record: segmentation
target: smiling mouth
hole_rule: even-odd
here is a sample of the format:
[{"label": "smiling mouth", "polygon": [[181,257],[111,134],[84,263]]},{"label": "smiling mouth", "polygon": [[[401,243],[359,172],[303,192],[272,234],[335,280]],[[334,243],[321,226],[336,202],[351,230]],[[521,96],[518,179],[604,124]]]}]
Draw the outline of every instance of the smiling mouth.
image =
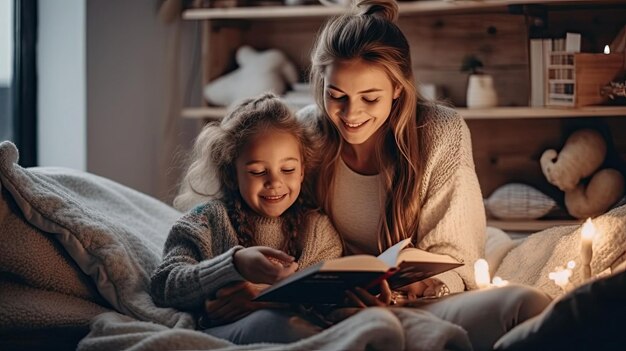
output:
[{"label": "smiling mouth", "polygon": [[344,126],[350,129],[356,129],[360,127],[369,121],[370,120],[363,121],[365,122],[357,123],[349,123],[345,121],[342,120]]},{"label": "smiling mouth", "polygon": [[272,202],[277,202],[281,200],[287,196],[287,194],[282,194],[284,195],[275,195],[261,196],[261,198],[267,201]]}]

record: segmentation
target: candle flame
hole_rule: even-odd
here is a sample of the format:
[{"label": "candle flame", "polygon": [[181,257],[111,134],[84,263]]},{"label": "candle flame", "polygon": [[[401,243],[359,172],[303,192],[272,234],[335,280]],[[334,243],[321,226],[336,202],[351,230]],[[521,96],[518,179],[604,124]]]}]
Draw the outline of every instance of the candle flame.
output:
[{"label": "candle flame", "polygon": [[590,218],[588,218],[583,225],[582,230],[582,239],[585,240],[591,241],[596,233],[596,229]]},{"label": "candle flame", "polygon": [[490,287],[490,279],[489,266],[486,260],[481,258],[477,260],[474,264],[474,268],[475,282],[478,287],[481,288]]},{"label": "candle flame", "polygon": [[604,50],[604,54],[610,54],[610,49],[609,45],[605,45]]}]

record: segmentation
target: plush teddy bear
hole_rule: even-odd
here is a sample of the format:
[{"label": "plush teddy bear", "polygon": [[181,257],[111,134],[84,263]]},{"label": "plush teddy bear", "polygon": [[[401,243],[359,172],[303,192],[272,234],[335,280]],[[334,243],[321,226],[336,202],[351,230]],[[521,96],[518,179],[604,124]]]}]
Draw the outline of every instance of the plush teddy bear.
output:
[{"label": "plush teddy bear", "polygon": [[228,106],[237,101],[270,91],[280,95],[284,93],[288,87],[298,81],[298,72],[293,63],[289,61],[281,51],[274,49],[258,51],[249,46],[242,46],[237,50],[236,61],[239,66],[237,69],[218,78],[206,85],[204,89],[204,96],[209,103],[220,106]]},{"label": "plush teddy bear", "polygon": [[[569,213],[576,218],[583,218],[596,216],[605,212],[623,196],[625,184],[624,177],[620,172],[614,169],[606,169],[598,170],[604,161],[607,151],[607,146],[602,136],[599,132],[589,129],[581,129],[570,135],[560,153],[553,149],[545,150],[540,159],[541,169],[547,180],[565,193],[565,205]],[[587,183],[582,181],[587,177],[591,177]]]}]

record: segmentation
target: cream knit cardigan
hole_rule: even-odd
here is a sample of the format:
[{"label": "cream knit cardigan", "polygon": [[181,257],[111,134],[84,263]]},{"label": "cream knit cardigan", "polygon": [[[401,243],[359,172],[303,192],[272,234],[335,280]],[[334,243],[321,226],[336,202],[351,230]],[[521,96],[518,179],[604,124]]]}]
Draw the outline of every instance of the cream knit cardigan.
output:
[{"label": "cream knit cardigan", "polygon": [[[441,280],[454,292],[475,288],[473,269],[474,262],[484,255],[486,223],[482,197],[473,161],[470,132],[465,122],[452,108],[433,106],[419,106],[422,153],[425,158],[420,195],[421,212],[418,233],[418,248],[436,253],[448,255],[464,263],[464,266],[437,276]],[[299,118],[324,118],[315,106],[309,106],[298,112]],[[342,224],[352,221],[356,224],[362,220],[361,216],[353,215],[348,218],[342,218]],[[378,198],[372,198],[371,202],[378,202]]]}]

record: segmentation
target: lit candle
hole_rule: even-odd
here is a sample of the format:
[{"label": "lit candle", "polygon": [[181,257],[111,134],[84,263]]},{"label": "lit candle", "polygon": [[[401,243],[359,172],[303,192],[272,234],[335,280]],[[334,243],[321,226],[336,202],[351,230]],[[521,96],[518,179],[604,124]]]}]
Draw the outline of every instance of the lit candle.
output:
[{"label": "lit candle", "polygon": [[475,282],[480,289],[490,287],[490,279],[489,266],[486,260],[481,258],[477,260],[474,264],[474,268]]},{"label": "lit candle", "polygon": [[604,50],[604,54],[610,54],[610,49],[609,45],[605,45]]},{"label": "lit candle", "polygon": [[596,230],[590,218],[588,218],[584,224],[581,231],[580,255],[581,259],[581,266],[583,279],[588,280],[591,276],[591,269],[590,265],[592,258],[593,254],[592,245]]}]

